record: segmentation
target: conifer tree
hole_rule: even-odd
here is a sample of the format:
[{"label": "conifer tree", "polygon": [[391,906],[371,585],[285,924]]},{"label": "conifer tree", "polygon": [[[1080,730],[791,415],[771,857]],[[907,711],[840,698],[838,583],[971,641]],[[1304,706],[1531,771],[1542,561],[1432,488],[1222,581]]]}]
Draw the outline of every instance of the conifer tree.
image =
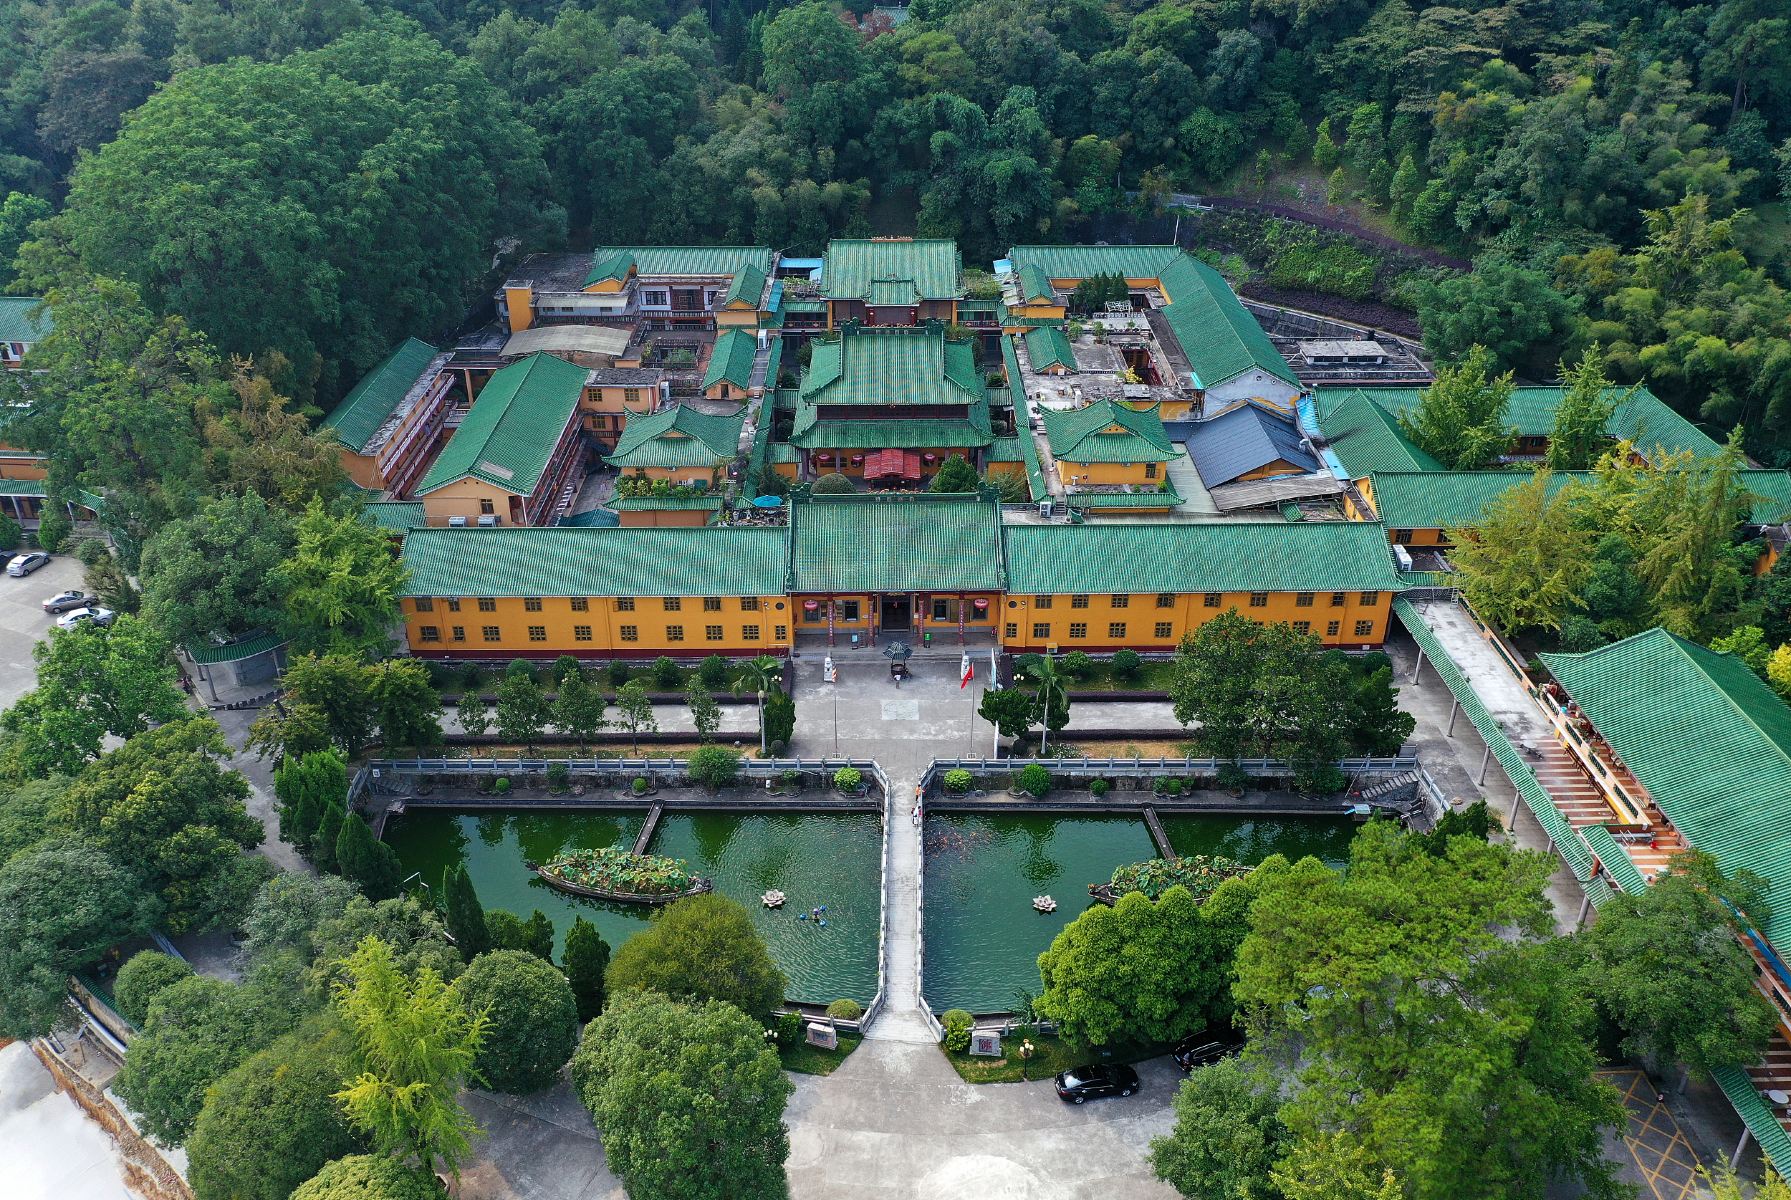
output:
[{"label": "conifer tree", "polygon": [[377,901],[395,897],[399,890],[400,871],[395,852],[388,846],[374,838],[370,826],[357,814],[350,814],[344,817],[335,847],[337,868],[341,875],[359,886],[369,899]]},{"label": "conifer tree", "polygon": [[446,924],[463,958],[469,962],[490,947],[490,938],[484,911],[464,865],[458,864],[445,869],[442,885]]},{"label": "conifer tree", "polygon": [[610,960],[610,948],[594,924],[579,916],[567,934],[562,963],[577,1002],[579,1022],[588,1022],[600,1014],[605,1004],[604,976]]}]

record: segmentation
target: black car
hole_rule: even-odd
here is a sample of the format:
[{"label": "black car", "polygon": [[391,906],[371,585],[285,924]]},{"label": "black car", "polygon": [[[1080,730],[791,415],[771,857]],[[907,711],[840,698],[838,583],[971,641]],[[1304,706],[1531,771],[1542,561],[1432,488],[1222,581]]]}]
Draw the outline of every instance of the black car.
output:
[{"label": "black car", "polygon": [[1196,1068],[1216,1062],[1236,1054],[1244,1044],[1243,1036],[1231,1030],[1215,1030],[1207,1029],[1185,1038],[1173,1048],[1172,1057],[1176,1064],[1184,1071],[1190,1072]]},{"label": "black car", "polygon": [[1061,1100],[1079,1105],[1089,1099],[1114,1095],[1129,1096],[1139,1089],[1139,1076],[1131,1066],[1092,1064],[1059,1073],[1055,1078],[1056,1091]]}]

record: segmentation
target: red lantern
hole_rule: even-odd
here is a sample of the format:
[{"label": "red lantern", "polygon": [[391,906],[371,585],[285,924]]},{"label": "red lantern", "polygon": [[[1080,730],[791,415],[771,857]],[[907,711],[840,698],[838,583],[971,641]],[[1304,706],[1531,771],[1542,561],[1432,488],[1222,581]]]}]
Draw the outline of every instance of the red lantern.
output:
[{"label": "red lantern", "polygon": [[923,459],[926,463],[931,464],[938,461],[938,456],[931,452],[923,453]]},{"label": "red lantern", "polygon": [[852,465],[861,465],[864,461],[864,454],[855,454],[851,456],[851,461]]},{"label": "red lantern", "polygon": [[974,608],[978,611],[985,611],[989,606],[989,600],[985,597],[976,597],[973,602]]},{"label": "red lantern", "polygon": [[803,607],[805,611],[812,612],[817,611],[819,607],[818,602],[812,599],[803,600]]}]

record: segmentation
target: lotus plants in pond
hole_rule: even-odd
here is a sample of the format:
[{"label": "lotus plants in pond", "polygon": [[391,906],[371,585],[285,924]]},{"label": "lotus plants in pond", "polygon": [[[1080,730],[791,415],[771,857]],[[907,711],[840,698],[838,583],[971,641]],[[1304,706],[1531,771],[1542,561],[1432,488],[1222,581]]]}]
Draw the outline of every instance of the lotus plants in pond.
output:
[{"label": "lotus plants in pond", "polygon": [[1246,874],[1252,869],[1223,856],[1194,855],[1174,860],[1156,859],[1120,866],[1113,871],[1110,883],[1112,892],[1116,897],[1136,890],[1154,901],[1172,886],[1186,887],[1196,900],[1204,900],[1226,880]]},{"label": "lotus plants in pond", "polygon": [[601,890],[650,896],[676,895],[690,890],[697,882],[682,860],[647,854],[636,854],[614,847],[577,850],[557,855],[543,866],[543,871],[573,884]]}]

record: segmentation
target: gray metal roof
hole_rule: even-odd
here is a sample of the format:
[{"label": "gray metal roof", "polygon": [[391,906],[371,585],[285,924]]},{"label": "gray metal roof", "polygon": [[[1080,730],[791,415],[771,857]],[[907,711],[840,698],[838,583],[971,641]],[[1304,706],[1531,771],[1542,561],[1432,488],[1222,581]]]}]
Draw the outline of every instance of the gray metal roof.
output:
[{"label": "gray metal roof", "polygon": [[1292,418],[1248,402],[1210,419],[1193,425],[1185,445],[1206,487],[1217,487],[1281,459],[1304,471],[1317,471],[1319,463],[1305,446]]}]

